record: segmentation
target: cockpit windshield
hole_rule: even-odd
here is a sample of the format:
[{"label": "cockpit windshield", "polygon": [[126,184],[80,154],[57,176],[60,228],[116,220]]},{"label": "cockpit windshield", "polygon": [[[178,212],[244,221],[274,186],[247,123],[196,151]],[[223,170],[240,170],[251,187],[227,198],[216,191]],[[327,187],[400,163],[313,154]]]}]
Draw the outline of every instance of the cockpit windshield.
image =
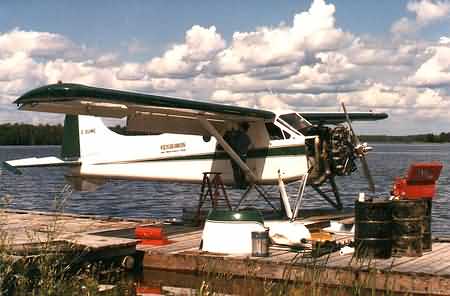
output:
[{"label": "cockpit windshield", "polygon": [[286,114],[283,114],[279,116],[282,120],[286,122],[295,129],[299,131],[301,131],[311,126],[311,124],[303,118],[296,113],[290,113]]}]

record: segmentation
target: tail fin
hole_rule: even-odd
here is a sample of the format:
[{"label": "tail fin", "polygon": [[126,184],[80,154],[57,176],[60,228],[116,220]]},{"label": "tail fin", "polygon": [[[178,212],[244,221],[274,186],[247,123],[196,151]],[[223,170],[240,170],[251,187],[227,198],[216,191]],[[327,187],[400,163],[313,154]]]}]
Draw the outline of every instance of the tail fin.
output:
[{"label": "tail fin", "polygon": [[60,158],[54,157],[18,159],[4,162],[4,166],[9,170],[17,172],[16,168],[38,166],[78,166],[82,163],[92,163],[104,161],[115,160],[126,152],[133,157],[146,150],[147,146],[152,140],[144,136],[141,137],[137,136],[127,138],[127,142],[122,140],[126,137],[109,130],[100,118],[91,116],[75,115],[66,115],[64,125],[64,131],[63,140]]},{"label": "tail fin", "polygon": [[[102,119],[98,117],[79,115],[78,116],[66,115],[64,131],[64,137],[62,149],[62,157],[65,159],[72,159],[76,158],[83,162],[93,160],[103,159],[109,155],[111,151],[121,145],[123,136],[112,131],[103,123]],[[119,150],[118,153],[123,152]]]},{"label": "tail fin", "polygon": [[61,158],[64,160],[71,160],[80,158],[80,149],[79,126],[79,121],[77,115],[66,115],[65,117],[64,124],[63,141],[61,149]]}]

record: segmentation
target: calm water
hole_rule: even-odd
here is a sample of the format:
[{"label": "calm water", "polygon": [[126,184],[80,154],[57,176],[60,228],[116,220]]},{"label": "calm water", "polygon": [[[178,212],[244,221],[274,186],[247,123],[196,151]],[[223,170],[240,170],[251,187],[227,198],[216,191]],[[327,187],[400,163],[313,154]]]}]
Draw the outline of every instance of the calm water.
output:
[{"label": "calm water", "polygon": [[[67,201],[65,207],[66,212],[126,217],[151,218],[181,218],[183,207],[193,207],[196,203],[200,189],[199,185],[146,182],[112,181],[100,187],[94,192],[74,192]],[[433,204],[433,229],[434,235],[450,235],[450,193],[449,186],[450,144],[373,144],[375,150],[368,157],[369,164],[377,186],[377,196],[387,196],[394,177],[403,175],[411,162],[416,161],[441,161],[444,165],[444,169],[439,180],[438,193]],[[65,185],[63,168],[30,168],[25,170],[23,175],[16,176],[4,171],[0,176],[0,197],[9,196],[8,207],[21,209],[44,210],[54,210],[54,201]],[[41,156],[59,155],[59,147],[51,146],[14,147],[10,146],[0,146],[0,162],[5,160],[36,156]],[[360,191],[365,191],[367,187],[366,180],[357,172],[350,177],[341,177],[338,181],[343,201],[346,206],[352,207],[354,199]],[[312,189],[307,189],[304,203],[304,207],[328,207],[327,203],[312,193]],[[239,195],[240,191],[230,190],[228,192],[234,202]],[[250,201],[246,204],[250,206],[263,206],[258,200]],[[276,188],[268,188],[275,194]],[[293,193],[297,188],[291,187]]]}]

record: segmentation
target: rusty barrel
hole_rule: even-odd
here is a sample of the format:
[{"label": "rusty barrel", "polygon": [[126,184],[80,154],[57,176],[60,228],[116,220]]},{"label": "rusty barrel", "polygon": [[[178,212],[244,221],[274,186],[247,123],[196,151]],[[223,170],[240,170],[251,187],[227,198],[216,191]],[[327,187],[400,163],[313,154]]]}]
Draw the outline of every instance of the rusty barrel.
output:
[{"label": "rusty barrel", "polygon": [[423,220],[422,246],[423,252],[427,252],[432,251],[432,237],[431,233],[432,215],[432,200],[430,199],[427,199],[423,200],[425,208],[425,214]]},{"label": "rusty barrel", "polygon": [[358,257],[362,257],[386,259],[391,257],[392,241],[392,235],[391,231],[392,227],[391,206],[392,201],[363,201],[365,202],[355,201],[355,238],[356,254]]},{"label": "rusty barrel", "polygon": [[401,256],[416,257],[422,256],[423,250],[422,238],[423,230],[423,224],[425,213],[425,202],[422,200],[396,200],[392,202],[392,255],[397,257]]}]

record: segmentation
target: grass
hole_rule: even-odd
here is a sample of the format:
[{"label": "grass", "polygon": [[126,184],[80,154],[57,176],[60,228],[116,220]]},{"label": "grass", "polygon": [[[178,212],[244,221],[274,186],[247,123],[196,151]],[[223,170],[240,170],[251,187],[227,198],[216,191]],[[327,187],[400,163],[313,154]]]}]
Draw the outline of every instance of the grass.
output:
[{"label": "grass", "polygon": [[56,213],[50,223],[38,231],[27,230],[26,234],[28,241],[34,243],[14,248],[10,247],[15,233],[7,230],[8,222],[7,215],[4,210],[10,202],[10,197],[4,196],[0,210],[0,295],[11,296],[19,295],[42,296],[48,296],[81,295],[85,296],[108,295],[134,295],[134,283],[129,280],[121,268],[104,262],[85,262],[83,258],[87,251],[74,244],[57,239],[61,236],[59,219],[64,210],[64,206],[72,193],[71,188],[67,186],[54,198],[54,209]]},{"label": "grass", "polygon": [[[255,279],[254,275],[262,271],[258,265],[252,266],[249,262],[247,276],[242,277],[216,272],[216,266],[210,265],[203,268],[203,272],[200,276],[201,282],[196,284],[197,288],[192,295],[220,295],[220,293],[227,293],[239,295],[254,295],[275,296],[294,295],[292,296],[347,295],[363,296],[368,295],[412,295],[407,293],[393,293],[395,283],[389,267],[381,274],[376,267],[376,260],[369,257],[359,257],[353,256],[347,269],[334,269],[327,267],[330,259],[330,254],[319,257],[313,256],[312,252],[299,251],[283,269],[282,280],[260,279]],[[237,281],[238,285],[232,286],[233,282]]]}]

